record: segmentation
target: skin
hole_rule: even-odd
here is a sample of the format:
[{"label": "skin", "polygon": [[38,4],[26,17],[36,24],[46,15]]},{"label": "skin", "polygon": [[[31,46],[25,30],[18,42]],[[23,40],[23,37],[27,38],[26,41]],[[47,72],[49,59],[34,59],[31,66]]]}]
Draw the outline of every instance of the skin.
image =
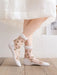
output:
[{"label": "skin", "polygon": [[28,39],[25,43],[26,46],[31,46],[32,44],[32,36],[35,31],[41,26],[44,21],[48,19],[48,17],[44,17],[46,18],[40,18],[28,20],[24,20],[24,24],[23,33]]}]

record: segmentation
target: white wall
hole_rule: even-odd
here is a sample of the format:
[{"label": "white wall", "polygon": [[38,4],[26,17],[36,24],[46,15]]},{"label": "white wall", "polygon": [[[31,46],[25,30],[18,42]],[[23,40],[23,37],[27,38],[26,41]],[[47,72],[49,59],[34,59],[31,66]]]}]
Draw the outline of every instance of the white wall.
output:
[{"label": "white wall", "polygon": [[0,22],[0,57],[4,57],[11,56],[11,53],[8,47],[8,44],[12,35],[18,33],[22,32],[22,27],[23,29],[22,24],[22,22],[20,21],[19,23],[13,22],[14,23],[10,22],[6,22],[8,23],[2,22]]},{"label": "white wall", "polygon": [[57,0],[56,1],[56,6],[57,4]]},{"label": "white wall", "polygon": [[[45,26],[45,24],[47,25],[48,21],[46,22],[47,23],[42,24],[42,27],[36,31],[33,35],[33,53],[35,56],[36,57],[41,57],[39,58],[43,57],[41,58],[48,57],[57,57],[57,36],[53,36],[49,35],[50,36],[42,35],[40,34],[45,33],[45,31],[43,27]],[[23,31],[22,28],[23,30],[23,21],[19,21],[17,24],[17,22],[13,22],[13,24],[9,22],[8,24],[3,24],[5,23],[0,22],[0,57],[11,57],[12,55],[12,54],[8,47],[9,40],[12,35],[12,34],[19,33]],[[23,57],[24,53],[24,49],[22,46],[21,53],[21,57]]]}]

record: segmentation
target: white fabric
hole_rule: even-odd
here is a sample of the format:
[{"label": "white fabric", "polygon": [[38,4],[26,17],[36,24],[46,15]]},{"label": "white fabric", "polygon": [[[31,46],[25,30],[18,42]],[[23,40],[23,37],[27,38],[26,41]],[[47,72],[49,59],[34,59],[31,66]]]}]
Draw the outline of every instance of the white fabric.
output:
[{"label": "white fabric", "polygon": [[20,35],[24,40],[28,40],[28,39],[24,34],[20,34]]},{"label": "white fabric", "polygon": [[44,17],[48,17],[49,16],[56,17],[56,0],[0,0],[0,19],[30,19]]},{"label": "white fabric", "polygon": [[30,46],[25,46],[25,49],[29,49],[29,50],[33,48]]}]

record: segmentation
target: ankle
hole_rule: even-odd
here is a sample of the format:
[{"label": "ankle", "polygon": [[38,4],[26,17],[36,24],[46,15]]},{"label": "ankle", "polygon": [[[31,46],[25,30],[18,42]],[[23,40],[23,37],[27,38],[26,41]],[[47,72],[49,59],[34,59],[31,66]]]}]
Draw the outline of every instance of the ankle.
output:
[{"label": "ankle", "polygon": [[28,58],[30,58],[32,54],[32,47],[30,46],[25,46],[25,56],[23,57]]},{"label": "ankle", "polygon": [[29,39],[25,41],[25,46],[32,46],[32,43]]}]

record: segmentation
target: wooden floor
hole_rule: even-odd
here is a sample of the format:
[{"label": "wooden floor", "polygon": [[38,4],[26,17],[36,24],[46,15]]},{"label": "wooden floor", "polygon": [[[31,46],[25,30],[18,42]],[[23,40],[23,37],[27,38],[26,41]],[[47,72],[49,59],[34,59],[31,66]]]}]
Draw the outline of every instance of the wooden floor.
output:
[{"label": "wooden floor", "polygon": [[23,59],[21,59],[22,65],[21,67],[17,67],[15,64],[14,60],[11,58],[0,58],[0,75],[57,75],[57,58],[49,58],[43,59],[43,58],[40,60],[44,60],[50,63],[51,65],[47,67],[48,66],[24,66],[23,63]]}]

